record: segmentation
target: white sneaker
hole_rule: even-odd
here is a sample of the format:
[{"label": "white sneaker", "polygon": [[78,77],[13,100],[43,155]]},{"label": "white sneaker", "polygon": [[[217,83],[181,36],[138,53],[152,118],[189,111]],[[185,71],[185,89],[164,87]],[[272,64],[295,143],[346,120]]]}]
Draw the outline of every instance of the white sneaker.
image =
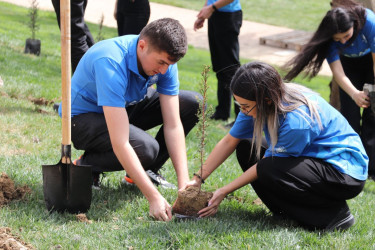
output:
[{"label": "white sneaker", "polygon": [[152,172],[154,171],[148,170],[147,169],[146,173],[149,177],[153,183],[166,189],[175,189],[176,191],[177,187],[174,184],[170,183],[167,181],[166,181],[164,177],[159,174]]}]

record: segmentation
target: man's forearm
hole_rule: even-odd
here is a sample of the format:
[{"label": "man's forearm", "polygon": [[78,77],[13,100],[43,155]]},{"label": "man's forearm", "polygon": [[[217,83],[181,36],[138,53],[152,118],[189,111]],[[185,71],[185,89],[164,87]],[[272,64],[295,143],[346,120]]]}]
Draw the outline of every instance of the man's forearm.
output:
[{"label": "man's forearm", "polygon": [[185,137],[183,128],[181,123],[181,125],[174,128],[170,128],[164,127],[164,133],[167,147],[169,154],[177,175],[179,189],[189,180],[187,164],[186,150],[185,141]]}]

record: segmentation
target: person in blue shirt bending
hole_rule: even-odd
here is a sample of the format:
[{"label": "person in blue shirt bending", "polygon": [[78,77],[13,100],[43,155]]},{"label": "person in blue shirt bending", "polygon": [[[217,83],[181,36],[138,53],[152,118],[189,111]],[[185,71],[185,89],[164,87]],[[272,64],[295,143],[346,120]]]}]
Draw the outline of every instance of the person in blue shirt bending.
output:
[{"label": "person in blue shirt bending", "polygon": [[[73,162],[77,165],[92,165],[94,174],[94,185],[98,185],[97,179],[100,172],[126,170],[128,182],[134,182],[145,196],[149,202],[150,215],[158,220],[167,221],[171,219],[171,207],[151,182],[166,188],[171,188],[175,186],[159,176],[158,171],[170,156],[176,172],[179,188],[184,188],[189,179],[185,143],[185,137],[198,121],[196,114],[199,107],[198,98],[202,98],[198,93],[189,91],[179,91],[179,84],[177,62],[184,56],[187,50],[187,39],[185,31],[181,24],[176,20],[168,18],[164,18],[155,21],[146,26],[139,35],[131,35],[118,37],[99,42],[90,48],[81,59],[72,78],[71,90],[72,140],[74,147],[85,151],[81,158]],[[162,124],[155,138],[150,135],[145,131]],[[156,85],[156,89],[151,86]]]},{"label": "person in blue shirt bending", "polygon": [[364,146],[369,157],[369,177],[375,178],[375,116],[370,107],[370,99],[363,90],[364,83],[374,84],[374,73],[375,69],[374,65],[375,51],[375,14],[370,10],[363,7],[359,4],[352,0],[331,1],[332,9],[327,12],[313,36],[300,53],[290,60],[286,65],[289,71],[284,78],[288,81],[293,79],[304,70],[309,77],[313,77],[317,75],[325,59],[327,59],[335,80],[338,84],[340,88],[340,99],[341,107],[340,111],[352,127],[361,137]]},{"label": "person in blue shirt bending", "polygon": [[276,69],[267,64],[259,62],[252,62],[239,67],[231,83],[231,89],[236,100],[241,107],[241,111],[229,133],[218,143],[208,157],[201,171],[195,174],[188,186],[194,185],[199,187],[206,178],[236,150],[237,158],[244,173],[232,182],[215,191],[207,207],[198,212],[201,217],[214,215],[217,211],[220,203],[228,194],[250,183],[259,197],[273,214],[295,220],[302,226],[310,229],[333,230],[345,229],[354,224],[354,218],[350,211],[346,201],[358,195],[363,189],[367,176],[368,158],[358,135],[351,127],[342,115],[317,94],[306,88],[296,84],[284,83]]}]

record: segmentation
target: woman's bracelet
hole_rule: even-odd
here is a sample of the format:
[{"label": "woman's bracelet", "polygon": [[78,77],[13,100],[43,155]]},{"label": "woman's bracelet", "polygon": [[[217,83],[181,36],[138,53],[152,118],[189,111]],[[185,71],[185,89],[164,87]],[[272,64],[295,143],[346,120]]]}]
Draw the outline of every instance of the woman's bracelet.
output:
[{"label": "woman's bracelet", "polygon": [[198,174],[196,173],[192,174],[200,179],[202,184],[206,183],[205,182],[204,179]]}]

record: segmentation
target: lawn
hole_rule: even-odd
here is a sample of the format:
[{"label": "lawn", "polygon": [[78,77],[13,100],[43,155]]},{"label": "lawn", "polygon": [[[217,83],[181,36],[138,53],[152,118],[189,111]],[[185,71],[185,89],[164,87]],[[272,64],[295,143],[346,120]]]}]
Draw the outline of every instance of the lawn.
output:
[{"label": "lawn", "polygon": [[[245,20],[278,26],[282,26],[300,30],[315,31],[326,12],[330,9],[329,0],[252,0],[240,0],[243,12],[243,17]],[[205,2],[204,0],[151,0],[154,2],[173,5],[179,7],[187,8],[196,10],[200,10],[203,6]]]},{"label": "lawn", "polygon": [[[330,233],[310,232],[294,226],[292,222],[275,220],[264,205],[252,204],[257,197],[249,185],[229,195],[223,202],[217,215],[212,218],[197,220],[181,221],[175,219],[168,223],[153,221],[148,215],[148,203],[136,187],[122,185],[120,181],[125,172],[108,173],[104,179],[102,190],[93,190],[91,209],[86,214],[91,223],[80,223],[73,214],[48,213],[45,207],[43,195],[41,164],[55,164],[60,160],[61,130],[61,120],[54,112],[51,105],[37,105],[32,101],[41,97],[46,101],[59,101],[61,96],[60,63],[60,42],[58,26],[53,12],[40,12],[41,26],[37,36],[42,42],[42,49],[39,57],[23,53],[25,41],[30,35],[26,25],[27,19],[27,9],[0,2],[0,75],[4,83],[0,90],[0,172],[5,172],[15,181],[16,185],[28,185],[32,190],[25,200],[15,201],[0,209],[0,227],[10,227],[22,240],[31,244],[37,249],[61,248],[66,249],[219,249],[223,248],[238,249],[286,249],[290,248],[359,249],[375,249],[375,218],[374,201],[375,185],[374,181],[367,181],[364,192],[348,202],[356,219],[356,224],[347,231]],[[181,89],[197,90],[203,65],[210,64],[209,52],[190,47],[186,56],[179,62]],[[226,184],[242,173],[233,154],[204,184],[204,189],[211,191]],[[198,169],[197,148],[199,143],[194,130],[187,136],[187,151],[190,175]],[[228,131],[221,122],[212,122],[208,130],[207,152],[211,151],[214,146]],[[323,98],[328,98],[328,78],[316,77],[309,82],[298,78],[298,81],[322,94]],[[216,105],[216,79],[212,73],[209,82],[209,104]],[[169,160],[161,172],[167,179],[176,184],[176,178]],[[176,191],[159,189],[170,204],[177,198]],[[103,32],[106,38],[117,36],[115,29],[105,28]],[[95,38],[98,28],[97,24],[89,24]],[[82,152],[72,149],[72,158],[78,157]]]}]

